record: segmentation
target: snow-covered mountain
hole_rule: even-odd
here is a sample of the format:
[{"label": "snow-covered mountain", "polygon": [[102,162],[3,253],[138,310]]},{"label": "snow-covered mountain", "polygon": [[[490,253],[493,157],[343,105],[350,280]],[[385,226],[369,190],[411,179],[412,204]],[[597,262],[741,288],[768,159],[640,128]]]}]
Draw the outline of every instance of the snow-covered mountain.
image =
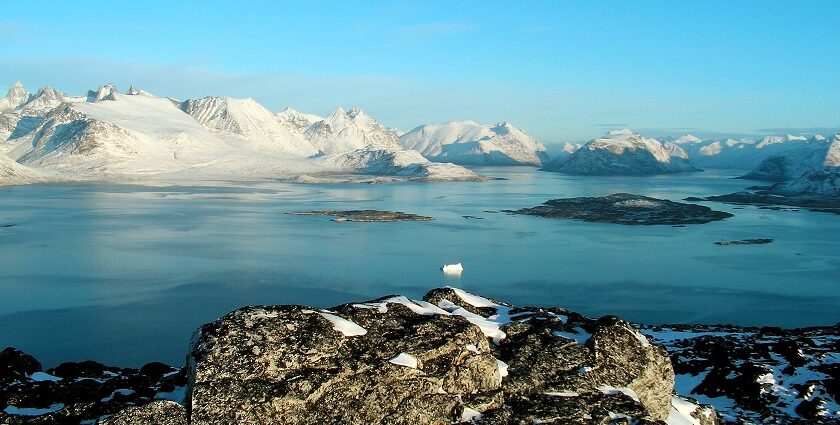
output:
[{"label": "snow-covered mountain", "polygon": [[339,107],[325,118],[310,125],[303,131],[306,137],[316,149],[325,154],[340,153],[358,149],[391,150],[402,150],[396,130],[387,128],[366,114],[360,108],[353,108],[347,111]]},{"label": "snow-covered mountain", "polygon": [[835,200],[840,199],[840,168],[836,167],[821,167],[807,172],[791,180],[778,183],[772,186],[769,191],[771,194],[789,197],[812,198],[831,198]]},{"label": "snow-covered mountain", "polygon": [[656,139],[644,137],[637,133],[627,129],[611,131],[604,137],[589,141],[567,158],[561,158],[545,165],[542,170],[581,175],[646,175],[698,171],[688,159],[688,154],[680,147],[672,143],[664,145]]},{"label": "snow-covered mountain", "polygon": [[31,95],[20,82],[15,82],[4,97],[0,99],[0,112],[8,110],[16,109],[22,106],[31,99]]},{"label": "snow-covered mountain", "polygon": [[472,121],[452,121],[447,123],[422,125],[401,136],[400,142],[404,148],[418,151],[424,156],[434,161],[442,161],[465,165],[541,165],[546,149],[523,131],[508,123],[501,123],[494,125],[485,125]]},{"label": "snow-covered mountain", "polygon": [[[37,94],[33,95],[27,91],[21,83],[17,81],[9,90],[6,96],[0,99],[0,145],[5,145],[2,142],[11,137],[17,137],[30,131],[41,122],[41,115],[54,108],[67,99],[66,95],[49,87],[45,86],[38,90]],[[1,146],[0,152],[6,151],[1,148],[7,146]]]},{"label": "snow-covered mountain", "polygon": [[181,109],[207,128],[216,131],[229,135],[237,135],[254,144],[254,148],[267,150],[301,156],[309,156],[318,153],[316,149],[307,141],[297,129],[291,129],[282,125],[273,114],[253,99],[235,99],[219,97],[206,97],[200,99],[184,101],[181,105]]},{"label": "snow-covered mountain", "polygon": [[810,139],[802,140],[781,153],[769,156],[743,177],[750,179],[772,181],[784,181],[797,178],[806,173],[825,167],[840,167],[840,135],[834,135],[830,141],[822,136],[815,136]]},{"label": "snow-covered mountain", "polygon": [[[34,96],[17,83],[0,101],[5,109],[0,112],[0,155],[9,159],[3,166],[3,179],[9,182],[26,182],[28,173],[48,175],[58,180],[69,179],[117,180],[143,178],[206,179],[287,178],[311,173],[324,174],[389,174],[399,179],[446,180],[474,180],[478,176],[464,168],[450,164],[430,164],[416,152],[402,152],[395,134],[357,110],[336,112],[326,119],[288,109],[275,115],[252,99],[209,97],[181,102],[170,98],[160,97],[132,87],[125,94],[109,83],[78,97],[68,96],[45,86]],[[307,138],[305,132],[318,125],[328,130],[326,138],[318,139],[338,154],[346,154],[344,159],[313,158],[319,151]],[[341,148],[356,145],[362,146],[358,149]]]},{"label": "snow-covered mountain", "polygon": [[704,168],[730,169],[737,170],[750,170],[766,159],[774,155],[782,153],[790,149],[795,149],[799,146],[812,140],[803,136],[787,135],[785,136],[767,136],[759,140],[745,139],[731,139],[703,141],[699,143],[689,143],[681,145],[688,153],[693,163],[698,166]]}]

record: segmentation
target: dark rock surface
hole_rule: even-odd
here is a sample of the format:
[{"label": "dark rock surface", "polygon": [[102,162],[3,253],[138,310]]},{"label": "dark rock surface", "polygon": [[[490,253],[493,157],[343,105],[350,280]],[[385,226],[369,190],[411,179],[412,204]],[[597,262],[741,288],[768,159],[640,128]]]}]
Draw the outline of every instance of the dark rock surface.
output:
[{"label": "dark rock surface", "polygon": [[840,324],[834,326],[796,329],[738,327],[734,326],[682,325],[642,326],[642,331],[668,350],[677,376],[677,392],[714,405],[725,423],[798,424],[835,424],[840,422]]},{"label": "dark rock surface", "polygon": [[127,407],[146,404],[156,399],[170,399],[182,402],[186,391],[186,374],[184,369],[177,369],[158,363],[151,363],[138,370],[111,367],[90,361],[64,363],[43,373],[40,363],[32,357],[15,349],[7,348],[0,353],[0,406],[5,406],[0,413],[0,424],[40,423],[45,424],[77,424],[87,421],[92,424],[100,417],[113,414]]},{"label": "dark rock surface", "polygon": [[401,212],[384,211],[374,210],[348,210],[344,211],[330,210],[317,210],[313,211],[290,213],[294,215],[309,215],[332,216],[336,217],[332,221],[341,222],[385,222],[408,221],[430,221],[435,220],[431,217]]},{"label": "dark rock surface", "polygon": [[768,244],[774,242],[774,239],[766,238],[758,238],[756,239],[750,239],[727,241],[718,241],[714,243],[717,245],[725,246],[738,245],[753,245]]},{"label": "dark rock surface", "polygon": [[556,199],[547,201],[544,205],[507,212],[512,214],[533,215],[550,218],[572,219],[593,222],[611,223],[633,225],[668,225],[701,224],[733,217],[729,213],[717,211],[701,205],[681,203],[638,195],[623,193],[619,193],[601,197],[587,197]]}]

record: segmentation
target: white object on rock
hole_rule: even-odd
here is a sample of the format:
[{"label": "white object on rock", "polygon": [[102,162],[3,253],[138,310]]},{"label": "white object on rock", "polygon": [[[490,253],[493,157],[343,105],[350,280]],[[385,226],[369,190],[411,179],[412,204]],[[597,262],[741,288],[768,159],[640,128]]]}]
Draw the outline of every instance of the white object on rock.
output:
[{"label": "white object on rock", "polygon": [[412,368],[417,369],[418,365],[417,358],[409,354],[403,352],[392,358],[388,361],[393,364]]},{"label": "white object on rock", "polygon": [[463,267],[461,263],[456,263],[458,264],[449,264],[445,265],[441,268],[444,273],[455,273],[459,274],[463,271]]}]

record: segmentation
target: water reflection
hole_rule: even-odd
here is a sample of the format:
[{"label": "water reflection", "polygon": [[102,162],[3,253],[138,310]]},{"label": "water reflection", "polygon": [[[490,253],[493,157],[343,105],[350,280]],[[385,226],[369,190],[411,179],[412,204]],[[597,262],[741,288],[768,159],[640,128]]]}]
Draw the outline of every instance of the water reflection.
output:
[{"label": "water reflection", "polygon": [[[49,363],[72,359],[94,358],[118,364],[138,364],[149,360],[180,361],[194,327],[243,304],[305,303],[325,306],[398,292],[420,298],[429,288],[448,284],[516,304],[559,305],[591,315],[619,314],[631,320],[650,322],[727,322],[792,326],[830,324],[840,321],[840,289],[835,280],[840,267],[840,220],[832,214],[767,210],[712,204],[716,208],[737,214],[733,219],[697,226],[619,226],[506,215],[498,211],[536,205],[555,197],[602,195],[622,191],[673,199],[733,192],[755,183],[713,173],[647,178],[582,178],[539,172],[531,168],[481,169],[482,174],[507,178],[486,183],[354,185],[294,185],[266,182],[243,185],[190,186],[64,185],[17,187],[0,191],[0,222],[17,224],[0,230],[0,345],[28,349]],[[334,223],[327,218],[287,215],[292,211],[361,208],[395,210],[432,216],[436,221],[424,223]],[[713,241],[771,237],[775,243],[759,246],[719,247]],[[441,265],[462,261],[466,270],[458,276],[441,273]]]}]

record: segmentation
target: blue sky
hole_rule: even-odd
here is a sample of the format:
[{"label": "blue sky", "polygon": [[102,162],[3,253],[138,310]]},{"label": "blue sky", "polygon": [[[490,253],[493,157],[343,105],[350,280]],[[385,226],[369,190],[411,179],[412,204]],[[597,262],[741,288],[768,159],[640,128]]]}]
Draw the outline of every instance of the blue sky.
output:
[{"label": "blue sky", "polygon": [[303,111],[324,114],[338,106],[359,106],[385,124],[407,130],[424,123],[468,118],[484,122],[510,121],[544,142],[590,139],[613,127],[630,127],[651,133],[674,132],[756,133],[764,129],[839,128],[840,116],[840,1],[794,1],[492,2],[377,2],[373,1],[309,2],[172,2],[141,1],[13,2],[0,4],[0,84],[9,85],[18,79],[32,89],[46,84],[76,95],[109,81],[124,90],[131,84],[158,94],[182,99],[210,95],[252,97],[276,112],[288,105]]}]

